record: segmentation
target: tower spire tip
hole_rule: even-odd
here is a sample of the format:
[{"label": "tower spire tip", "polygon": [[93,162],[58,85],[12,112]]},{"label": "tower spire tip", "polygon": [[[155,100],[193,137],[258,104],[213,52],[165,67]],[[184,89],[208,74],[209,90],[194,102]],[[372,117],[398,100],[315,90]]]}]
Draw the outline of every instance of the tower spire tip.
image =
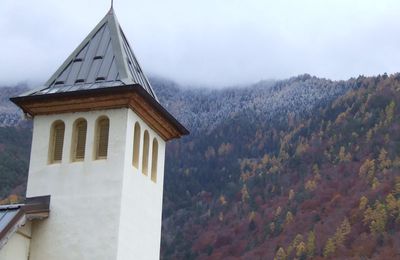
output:
[{"label": "tower spire tip", "polygon": [[111,3],[110,8],[108,13],[110,14],[113,13],[113,6],[114,0],[111,0]]}]

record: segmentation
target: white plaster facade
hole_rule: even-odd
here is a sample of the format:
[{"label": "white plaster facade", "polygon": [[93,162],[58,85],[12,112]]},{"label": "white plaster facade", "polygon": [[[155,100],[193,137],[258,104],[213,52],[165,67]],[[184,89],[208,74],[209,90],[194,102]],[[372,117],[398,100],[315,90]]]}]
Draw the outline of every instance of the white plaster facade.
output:
[{"label": "white plaster facade", "polygon": [[[50,218],[32,225],[32,238],[30,246],[30,260],[108,259],[159,259],[160,247],[165,147],[165,141],[131,110],[126,108],[97,111],[36,116],[33,121],[34,125],[30,165],[26,197],[51,195]],[[151,182],[150,173],[146,176],[141,173],[143,142],[141,140],[139,170],[132,166],[134,126],[136,122],[140,122],[142,139],[144,130],[148,130],[150,136],[149,159],[149,169],[151,168],[152,142],[155,137],[158,142],[158,154],[157,183]],[[85,118],[87,122],[86,153],[83,161],[71,162],[71,140],[74,121],[80,118]],[[48,155],[51,125],[57,120],[62,120],[65,124],[65,130],[62,163],[49,164]],[[108,152],[107,160],[95,160],[94,152],[95,140],[95,122],[101,116],[107,116],[110,120]]]},{"label": "white plaster facade", "polygon": [[31,237],[31,223],[27,221],[27,223],[16,231],[10,238],[4,246],[0,251],[0,260],[25,260],[29,259],[29,252]]}]

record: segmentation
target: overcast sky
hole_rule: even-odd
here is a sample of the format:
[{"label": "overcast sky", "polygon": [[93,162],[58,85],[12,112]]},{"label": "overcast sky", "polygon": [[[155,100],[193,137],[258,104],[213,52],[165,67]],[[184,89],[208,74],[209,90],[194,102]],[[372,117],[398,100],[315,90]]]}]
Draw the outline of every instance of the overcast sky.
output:
[{"label": "overcast sky", "polygon": [[[115,0],[114,7],[120,23],[146,74],[163,76],[182,84],[220,86],[232,85],[256,82],[262,79],[281,79],[305,73],[333,79],[345,79],[356,76],[400,72],[400,1],[396,0],[283,0],[142,0]],[[71,0],[65,1],[43,0],[0,0],[0,85],[11,85],[26,81],[32,84],[40,84],[47,80],[75,48],[103,17],[109,9],[110,0]]]}]

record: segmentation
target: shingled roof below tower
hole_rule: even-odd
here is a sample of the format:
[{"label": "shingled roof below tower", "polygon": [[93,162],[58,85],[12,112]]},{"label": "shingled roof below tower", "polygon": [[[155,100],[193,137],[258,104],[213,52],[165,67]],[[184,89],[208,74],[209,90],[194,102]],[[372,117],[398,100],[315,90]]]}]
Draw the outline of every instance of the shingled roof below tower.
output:
[{"label": "shingled roof below tower", "polygon": [[156,100],[158,100],[148,80],[144,74],[123,32],[119,24],[113,9],[111,8],[107,14],[67,59],[46,83],[43,87],[23,94],[22,96],[43,95],[48,94],[113,87],[129,85],[135,87],[142,87]]}]

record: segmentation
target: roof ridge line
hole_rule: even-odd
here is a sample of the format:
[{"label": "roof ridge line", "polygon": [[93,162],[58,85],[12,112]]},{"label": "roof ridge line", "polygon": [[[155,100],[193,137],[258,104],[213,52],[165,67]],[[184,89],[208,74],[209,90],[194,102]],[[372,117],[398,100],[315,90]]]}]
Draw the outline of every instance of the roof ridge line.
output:
[{"label": "roof ridge line", "polygon": [[[130,44],[121,27],[120,28],[121,33],[122,37],[122,40],[126,42],[127,46],[129,49],[133,59],[134,59],[134,61],[139,68],[144,79],[149,89],[149,90],[153,96],[157,101],[159,101],[157,96],[152,88],[150,83],[147,77],[143,72],[143,70],[139,62],[138,61],[136,56],[132,49],[131,45]],[[145,86],[141,86],[144,88],[145,88]]]},{"label": "roof ridge line", "polygon": [[[120,68],[119,72],[121,72],[125,74],[126,75],[120,75],[121,80],[122,79],[129,78],[129,75],[128,70],[129,72],[126,56],[123,50],[123,44],[120,31],[120,26],[117,18],[115,14],[115,12],[110,12],[108,15],[108,20],[111,39],[117,66],[118,67]],[[112,37],[112,34],[115,34],[116,37]],[[121,53],[122,57],[119,55]]]},{"label": "roof ridge line", "polygon": [[108,14],[109,16],[108,12],[97,25],[90,32],[84,39],[74,50],[62,64],[57,70],[50,78],[50,79],[46,81],[45,86],[50,86],[54,80],[55,80],[70,63],[83,48],[85,46],[86,46],[89,42],[102,26],[104,26],[105,23],[108,19]]},{"label": "roof ridge line", "polygon": [[[157,102],[158,99],[150,83],[136,57],[119,23],[113,8],[112,7],[97,25],[89,33],[45,83],[43,86],[25,93],[20,96],[49,94],[61,92],[67,92],[79,90],[83,88],[90,89],[119,86],[122,85],[136,85],[140,86],[152,96]],[[83,87],[89,83],[90,87]]]}]

